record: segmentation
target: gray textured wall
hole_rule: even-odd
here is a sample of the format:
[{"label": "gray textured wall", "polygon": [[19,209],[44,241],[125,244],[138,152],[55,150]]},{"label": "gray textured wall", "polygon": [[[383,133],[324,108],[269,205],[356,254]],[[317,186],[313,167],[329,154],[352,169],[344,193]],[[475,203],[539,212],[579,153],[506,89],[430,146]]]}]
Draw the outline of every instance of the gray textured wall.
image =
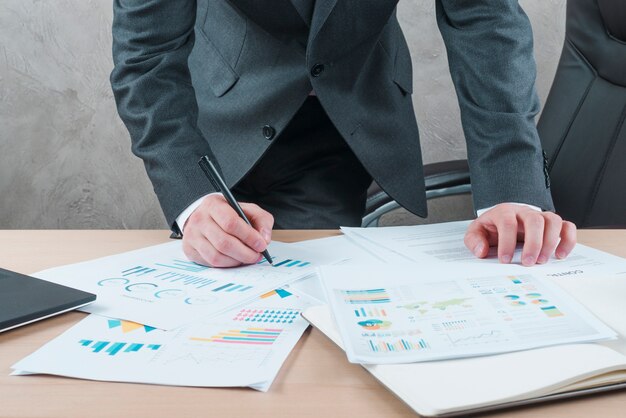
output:
[{"label": "gray textured wall", "polygon": [[[111,2],[106,0],[1,0],[0,5],[0,228],[160,228],[166,225],[140,160],[131,155],[128,134],[117,116],[108,78],[112,65],[110,49]],[[414,101],[422,135],[422,146],[426,162],[466,157],[458,109],[447,68],[444,46],[435,24],[433,0],[401,0],[398,14],[413,54],[415,87]],[[533,24],[539,75],[537,85],[542,101],[546,97],[557,63],[563,39],[565,0],[521,0]]]}]

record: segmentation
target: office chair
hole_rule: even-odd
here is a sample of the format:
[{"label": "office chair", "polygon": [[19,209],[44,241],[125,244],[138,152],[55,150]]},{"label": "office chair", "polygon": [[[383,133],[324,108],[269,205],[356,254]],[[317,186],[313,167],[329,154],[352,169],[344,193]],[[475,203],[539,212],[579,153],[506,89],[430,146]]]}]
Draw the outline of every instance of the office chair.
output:
[{"label": "office chair", "polygon": [[[577,224],[580,228],[598,226],[626,226],[626,0],[568,0],[565,43],[555,78],[538,125],[539,134],[548,159],[552,193],[557,213]],[[459,160],[425,165],[424,169],[427,194],[427,199],[469,193],[471,189],[467,161]],[[362,223],[363,227],[378,226],[380,217],[400,207],[374,183],[369,189],[365,215]]]},{"label": "office chair", "polygon": [[569,0],[567,4],[566,37],[558,68],[538,126],[539,133],[548,158],[552,193],[556,209],[563,217],[572,221],[580,227],[617,226],[626,227],[626,2],[622,0]]}]

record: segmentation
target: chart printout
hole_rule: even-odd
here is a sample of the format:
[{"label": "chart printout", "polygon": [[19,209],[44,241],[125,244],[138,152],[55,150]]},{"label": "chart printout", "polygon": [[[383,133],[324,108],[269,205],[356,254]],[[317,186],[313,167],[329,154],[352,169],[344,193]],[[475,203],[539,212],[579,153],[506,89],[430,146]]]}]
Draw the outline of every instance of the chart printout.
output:
[{"label": "chart printout", "polygon": [[227,387],[232,386],[249,386],[265,392],[269,388],[286,358],[308,325],[299,313],[310,305],[307,299],[280,289],[266,294],[249,304],[226,312],[208,321],[202,321],[171,331],[165,331],[128,321],[108,318],[97,315],[90,315],[63,334],[13,366],[19,373],[41,373],[95,380],[160,384],[166,385]]},{"label": "chart printout", "polygon": [[[398,258],[419,263],[464,264],[498,264],[497,247],[492,247],[486,259],[479,259],[464,245],[464,236],[471,221],[460,221],[437,224],[375,228],[341,228],[345,234],[373,254],[378,253],[381,247],[387,251],[395,254],[395,259],[388,256],[387,263],[393,263]],[[626,259],[609,254],[583,245],[578,244],[566,259],[558,259],[553,256],[548,263],[533,266],[533,275],[554,279],[566,279],[570,277],[587,276],[626,275]],[[519,244],[515,252],[510,269],[522,275],[526,268],[521,265],[522,244]]]},{"label": "chart printout", "polygon": [[81,310],[105,316],[123,319],[167,330],[222,312],[233,306],[250,301],[266,292],[312,274],[316,265],[333,261],[328,255],[299,249],[297,244],[271,243],[269,249],[273,259],[273,266],[263,260],[255,265],[224,269],[216,269],[200,265],[187,260],[183,253],[180,240],[173,242],[85,262],[49,269],[33,275],[39,278],[97,294],[97,301]]},{"label": "chart printout", "polygon": [[556,286],[531,274],[482,276],[470,270],[449,271],[439,266],[435,268],[361,267],[328,266],[321,268],[321,279],[350,362],[371,364],[402,363],[466,357],[507,352],[559,344],[584,342],[614,338],[615,333],[594,317],[581,305]]}]

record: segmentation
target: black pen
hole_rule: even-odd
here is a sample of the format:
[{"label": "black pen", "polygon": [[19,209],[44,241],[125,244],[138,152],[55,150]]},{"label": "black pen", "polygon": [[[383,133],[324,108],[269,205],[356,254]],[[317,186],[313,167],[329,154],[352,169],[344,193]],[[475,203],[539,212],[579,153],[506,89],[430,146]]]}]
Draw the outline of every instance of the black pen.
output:
[{"label": "black pen", "polygon": [[[217,191],[221,192],[229,204],[248,225],[252,226],[242,209],[234,197],[212,162],[210,160],[207,156],[203,156],[198,162],[201,169]],[[273,265],[272,259],[268,251],[264,250],[262,254],[269,263]]]}]

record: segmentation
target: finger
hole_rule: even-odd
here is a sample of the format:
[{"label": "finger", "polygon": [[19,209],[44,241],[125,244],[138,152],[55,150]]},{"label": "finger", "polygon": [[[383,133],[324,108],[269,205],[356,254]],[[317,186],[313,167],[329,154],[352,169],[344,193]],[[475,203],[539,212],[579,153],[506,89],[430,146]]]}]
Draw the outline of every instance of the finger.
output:
[{"label": "finger", "polygon": [[[222,227],[212,220],[208,220],[203,226],[201,232],[212,247],[211,249],[207,248],[207,251],[211,253],[213,257],[218,259],[218,263],[222,261],[221,256],[226,256],[240,263],[249,264],[255,263],[259,259],[260,254],[243,243],[236,237],[231,235],[222,229]],[[212,249],[217,251],[220,254],[213,254]]]},{"label": "finger", "polygon": [[556,257],[560,259],[566,258],[571,252],[574,248],[576,244],[577,236],[576,238],[577,232],[576,227],[573,223],[568,221],[564,221],[562,225],[561,234],[561,240],[556,250]]},{"label": "finger", "polygon": [[544,226],[544,232],[542,248],[537,259],[537,264],[546,264],[555,250],[559,242],[559,238],[562,228],[562,222],[563,224],[562,217],[550,212],[543,213],[545,223]]},{"label": "finger", "polygon": [[494,218],[493,221],[497,227],[498,241],[498,257],[501,263],[507,263],[511,262],[517,243],[517,232],[518,224],[516,216],[514,212],[506,212]]},{"label": "finger", "polygon": [[197,264],[206,265],[208,265],[208,262],[202,258],[202,256],[190,245],[185,245],[185,243],[183,243],[183,251],[188,259],[193,262]]},{"label": "finger", "polygon": [[[214,204],[211,211],[211,215],[214,222],[228,235],[235,237],[246,246],[258,253],[266,249],[267,245],[266,241],[259,232],[249,225],[224,201]],[[210,242],[214,242],[211,238]]]},{"label": "finger", "polygon": [[242,263],[218,252],[197,227],[193,229],[190,229],[188,233],[183,236],[183,250],[185,254],[190,260],[199,264],[212,266],[215,267],[232,267],[240,265]]},{"label": "finger", "polygon": [[261,235],[265,240],[268,245],[271,240],[271,234],[274,223],[274,219],[271,214],[255,204],[249,203],[242,203],[241,206],[254,228],[255,229],[260,232]]},{"label": "finger", "polygon": [[524,243],[522,253],[522,264],[525,266],[531,266],[535,264],[542,248],[544,233],[545,220],[541,212],[532,210],[528,210],[517,215],[523,224],[524,234]]},{"label": "finger", "polygon": [[464,238],[464,242],[466,246],[476,257],[480,258],[484,258],[487,256],[489,248],[488,231],[483,227],[481,223],[475,220],[469,226]]}]

